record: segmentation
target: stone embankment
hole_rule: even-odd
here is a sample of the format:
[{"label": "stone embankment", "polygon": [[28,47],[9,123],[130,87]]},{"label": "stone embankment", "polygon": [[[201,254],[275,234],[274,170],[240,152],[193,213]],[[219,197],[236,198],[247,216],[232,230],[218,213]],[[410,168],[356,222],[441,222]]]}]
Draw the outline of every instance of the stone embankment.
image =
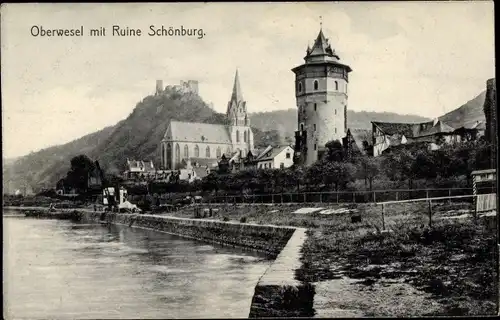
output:
[{"label": "stone embankment", "polygon": [[313,304],[315,290],[313,285],[308,283],[303,283],[295,279],[295,271],[301,267],[300,259],[302,246],[306,239],[306,229],[301,228],[297,228],[285,247],[278,256],[274,263],[269,267],[261,278],[256,286],[252,301],[249,318],[274,317],[312,317],[314,314]]},{"label": "stone embankment", "polygon": [[277,256],[285,246],[292,235],[295,229],[291,227],[269,226],[265,225],[247,224],[204,219],[190,219],[165,216],[142,214],[132,214],[92,212],[82,212],[81,219],[85,221],[93,221],[95,222],[104,220],[107,223],[124,225],[156,230],[181,236],[213,243],[217,243],[239,247],[244,247],[267,253],[273,258]]}]

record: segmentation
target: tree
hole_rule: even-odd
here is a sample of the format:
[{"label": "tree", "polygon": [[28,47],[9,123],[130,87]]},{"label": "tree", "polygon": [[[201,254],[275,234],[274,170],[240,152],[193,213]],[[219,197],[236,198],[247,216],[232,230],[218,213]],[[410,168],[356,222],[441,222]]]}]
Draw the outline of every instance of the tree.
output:
[{"label": "tree", "polygon": [[[372,190],[373,184],[373,180],[379,175],[380,171],[380,158],[376,157],[361,156],[355,159],[358,165],[358,169],[357,171],[362,179],[364,179],[365,183],[365,189]],[[367,187],[369,183],[369,188]]]},{"label": "tree", "polygon": [[71,167],[65,179],[65,185],[71,188],[73,188],[79,193],[86,193],[88,189],[88,182],[89,176],[96,168],[94,162],[89,158],[85,155],[80,155],[70,159]]},{"label": "tree", "polygon": [[335,140],[326,143],[325,146],[327,150],[325,160],[330,161],[335,161],[340,162],[344,160],[345,156],[345,152],[344,148],[339,140]]}]

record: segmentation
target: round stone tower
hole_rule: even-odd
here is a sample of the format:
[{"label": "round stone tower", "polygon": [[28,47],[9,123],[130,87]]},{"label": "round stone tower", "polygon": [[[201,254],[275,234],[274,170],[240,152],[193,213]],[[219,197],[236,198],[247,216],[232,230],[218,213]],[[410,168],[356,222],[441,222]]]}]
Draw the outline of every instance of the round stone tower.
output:
[{"label": "round stone tower", "polygon": [[296,76],[295,84],[296,100],[298,111],[298,131],[296,131],[296,144],[297,162],[307,166],[311,165],[321,157],[325,150],[325,143],[334,140],[339,140],[341,144],[347,130],[348,73],[352,71],[350,67],[339,62],[340,58],[331,47],[321,29],[312,48],[307,48],[304,64],[292,69]]}]

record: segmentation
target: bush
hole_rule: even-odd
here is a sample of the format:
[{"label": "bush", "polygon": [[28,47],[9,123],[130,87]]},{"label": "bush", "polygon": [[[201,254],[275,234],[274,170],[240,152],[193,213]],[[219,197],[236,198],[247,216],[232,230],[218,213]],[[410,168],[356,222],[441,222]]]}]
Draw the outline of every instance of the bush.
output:
[{"label": "bush", "polygon": [[247,218],[248,217],[244,216],[240,218],[240,223],[246,223],[247,222]]},{"label": "bush", "polygon": [[226,216],[224,216],[223,219],[223,221],[227,222],[227,221],[231,220]]}]

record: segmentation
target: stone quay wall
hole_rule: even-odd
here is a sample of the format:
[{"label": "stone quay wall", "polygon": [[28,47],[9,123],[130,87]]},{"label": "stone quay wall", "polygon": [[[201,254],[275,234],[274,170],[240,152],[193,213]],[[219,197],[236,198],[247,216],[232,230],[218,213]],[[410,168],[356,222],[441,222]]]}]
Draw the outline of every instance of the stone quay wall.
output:
[{"label": "stone quay wall", "polygon": [[155,215],[141,214],[104,213],[102,212],[82,212],[81,219],[84,221],[91,221],[96,222],[104,220],[107,223],[124,225],[151,229],[190,238],[212,243],[216,243],[238,247],[243,247],[266,253],[271,257],[275,258],[286,245],[295,230],[293,227],[286,227],[236,223],[205,219],[190,219]]}]

